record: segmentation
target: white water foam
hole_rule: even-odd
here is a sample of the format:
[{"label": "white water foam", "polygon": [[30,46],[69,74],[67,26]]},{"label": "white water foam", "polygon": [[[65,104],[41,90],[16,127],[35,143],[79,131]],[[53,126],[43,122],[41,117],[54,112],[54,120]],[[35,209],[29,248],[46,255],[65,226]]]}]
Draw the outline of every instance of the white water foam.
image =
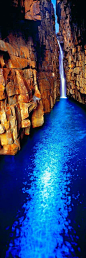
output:
[{"label": "white water foam", "polygon": [[67,98],[66,95],[66,83],[64,73],[63,60],[63,53],[59,40],[57,39],[60,51],[59,58],[59,64],[60,78],[61,82],[60,89],[60,98]]}]

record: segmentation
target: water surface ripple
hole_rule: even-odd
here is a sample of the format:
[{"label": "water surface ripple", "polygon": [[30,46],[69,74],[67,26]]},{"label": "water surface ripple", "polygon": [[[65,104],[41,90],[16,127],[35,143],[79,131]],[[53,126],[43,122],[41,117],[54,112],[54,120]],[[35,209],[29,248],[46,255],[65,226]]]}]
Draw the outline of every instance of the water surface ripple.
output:
[{"label": "water surface ripple", "polygon": [[64,258],[68,257],[81,258],[86,258],[86,112],[80,107],[71,101],[62,98],[55,106],[51,113],[45,116],[45,125],[40,129],[35,129],[24,145],[21,151],[15,157],[6,156],[0,158],[0,251],[1,255],[0,258]]}]

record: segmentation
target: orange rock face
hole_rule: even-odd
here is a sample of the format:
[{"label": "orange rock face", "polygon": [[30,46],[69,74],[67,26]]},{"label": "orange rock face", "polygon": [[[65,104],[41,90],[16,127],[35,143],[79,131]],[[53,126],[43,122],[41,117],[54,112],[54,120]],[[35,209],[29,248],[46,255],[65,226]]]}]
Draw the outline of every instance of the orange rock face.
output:
[{"label": "orange rock face", "polygon": [[34,109],[34,112],[33,110],[31,120],[32,126],[33,128],[42,126],[44,122],[44,118],[43,105],[41,100],[39,103],[40,104],[38,104],[36,109]]},{"label": "orange rock face", "polygon": [[[33,95],[35,91],[35,85],[34,87],[35,82],[37,85],[36,72],[36,64],[34,71],[30,68],[23,71],[23,68],[26,68],[31,62],[31,68],[33,65],[31,59],[29,60],[29,49],[26,47],[21,46],[20,50],[19,51],[20,57],[17,57],[18,53],[18,48],[17,46],[17,50],[9,45],[11,44],[6,43],[1,40],[1,50],[3,46],[3,52],[6,50],[9,56],[8,60],[4,60],[4,53],[3,56],[3,63],[5,67],[0,68],[0,154],[6,154],[13,155],[17,153],[17,152],[20,148],[20,137],[23,129],[25,135],[29,135],[30,131],[30,126],[31,124],[29,118],[29,114],[37,105],[38,104],[33,102]],[[39,93],[40,94],[40,98],[41,98],[41,94]]]},{"label": "orange rock face", "polygon": [[[35,128],[43,125],[44,121],[44,113],[49,112],[53,107],[56,101],[59,96],[59,84],[60,86],[59,73],[58,46],[55,33],[54,11],[52,6],[51,1],[39,1],[35,0],[25,1],[21,0],[21,1],[14,0],[11,2],[10,0],[8,11],[9,21],[6,27],[0,31],[0,154],[15,155],[20,148],[22,138],[26,135],[30,135],[30,129],[31,127]],[[11,23],[10,16],[12,20]],[[13,20],[12,18],[13,13]]]},{"label": "orange rock face", "polygon": [[25,0],[25,19],[32,20],[41,20],[40,9],[40,1],[36,1],[30,0],[31,1]]},{"label": "orange rock face", "polygon": [[82,1],[82,5],[78,0],[78,2],[72,1],[72,6],[70,3],[71,1],[62,0],[64,1],[57,0],[57,15],[59,15],[59,35],[60,39],[63,43],[64,57],[64,65],[66,77],[67,87],[67,95],[72,98],[73,98],[79,102],[85,104],[86,106],[86,36],[84,32],[85,31],[86,23],[86,16],[84,10],[84,1]]}]

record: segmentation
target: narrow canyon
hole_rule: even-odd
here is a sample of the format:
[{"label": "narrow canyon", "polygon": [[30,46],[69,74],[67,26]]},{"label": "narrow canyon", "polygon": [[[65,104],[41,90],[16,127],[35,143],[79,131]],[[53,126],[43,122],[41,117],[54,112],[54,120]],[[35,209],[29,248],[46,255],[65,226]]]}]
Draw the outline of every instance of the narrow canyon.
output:
[{"label": "narrow canyon", "polygon": [[1,0],[0,3],[0,258],[86,258],[86,24],[85,5],[84,0]]},{"label": "narrow canyon", "polygon": [[86,20],[85,16],[84,1],[82,5],[80,5],[80,1],[74,1],[72,2],[68,0],[56,0],[56,6],[57,20],[59,24],[59,31],[56,35],[55,28],[55,18],[53,6],[51,0],[10,0],[9,3],[5,0],[1,0],[0,9],[0,155],[6,154],[11,155],[15,155],[20,150],[23,137],[30,134],[30,130],[33,128],[42,126],[44,122],[44,114],[50,112],[56,102],[60,97],[60,86],[59,63],[59,47],[57,38],[62,46],[64,54],[64,67],[66,80],[67,96],[74,99],[83,104],[86,105],[86,53],[85,30]]}]

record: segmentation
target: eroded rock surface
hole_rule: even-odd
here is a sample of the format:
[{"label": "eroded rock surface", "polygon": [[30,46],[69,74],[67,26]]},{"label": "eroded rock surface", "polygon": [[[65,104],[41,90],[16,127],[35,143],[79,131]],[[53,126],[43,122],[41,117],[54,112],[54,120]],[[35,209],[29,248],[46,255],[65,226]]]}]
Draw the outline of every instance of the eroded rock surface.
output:
[{"label": "eroded rock surface", "polygon": [[[50,112],[56,100],[59,96],[59,86],[60,84],[59,75],[58,46],[55,33],[55,22],[53,9],[51,1],[31,1],[24,0],[19,1],[15,0],[9,2],[9,7],[6,3],[8,14],[8,20],[6,14],[3,21],[3,15],[1,16],[0,21],[1,26],[0,35],[0,154],[8,154],[15,155],[20,148],[21,140],[24,135],[29,135],[31,127],[35,127],[42,126],[44,122],[44,112]],[[5,1],[3,1],[1,6],[1,10],[3,14],[3,8]],[[7,18],[7,26],[5,26],[6,22]]]},{"label": "eroded rock surface", "polygon": [[68,96],[73,98],[81,103],[86,104],[86,21],[85,8],[85,4],[83,0],[81,1],[62,0],[57,0],[57,13],[59,25],[59,31],[58,36],[60,40],[60,41],[63,45],[64,55],[64,66],[66,75],[67,89],[67,94]]},{"label": "eroded rock surface", "polygon": [[25,0],[25,19],[34,20],[41,20],[40,9],[40,1],[36,1],[30,0],[31,1]]}]

